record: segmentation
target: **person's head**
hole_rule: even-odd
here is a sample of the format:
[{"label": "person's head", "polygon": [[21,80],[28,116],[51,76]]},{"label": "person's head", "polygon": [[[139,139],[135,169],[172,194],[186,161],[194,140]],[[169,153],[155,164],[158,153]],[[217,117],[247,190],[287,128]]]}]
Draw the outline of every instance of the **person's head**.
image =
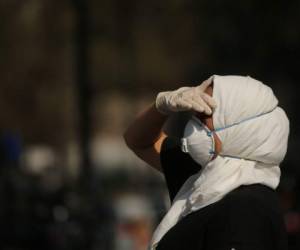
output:
[{"label": "person's head", "polygon": [[289,122],[284,111],[278,106],[278,101],[270,88],[262,83],[250,77],[236,76],[218,76],[216,75],[212,77],[213,85],[207,89],[207,93],[215,99],[217,106],[211,116],[206,116],[199,114],[195,114],[185,126],[182,142],[183,151],[188,152],[195,161],[204,166],[219,155],[262,162],[268,164],[274,164],[278,165],[283,159],[287,149],[287,143],[289,131]]}]

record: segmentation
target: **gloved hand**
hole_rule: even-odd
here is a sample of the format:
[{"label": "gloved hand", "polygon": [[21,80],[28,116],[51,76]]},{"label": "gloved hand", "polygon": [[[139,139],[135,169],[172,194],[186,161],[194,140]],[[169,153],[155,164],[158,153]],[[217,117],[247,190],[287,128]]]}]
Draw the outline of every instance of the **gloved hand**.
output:
[{"label": "gloved hand", "polygon": [[214,99],[210,96],[204,92],[208,86],[212,83],[212,76],[210,78],[201,83],[199,86],[193,87],[182,87],[174,91],[161,92],[157,95],[156,100],[156,108],[160,113],[168,115],[174,112],[193,110],[201,113],[203,112],[208,115],[212,115],[212,109],[216,107],[216,103]]}]

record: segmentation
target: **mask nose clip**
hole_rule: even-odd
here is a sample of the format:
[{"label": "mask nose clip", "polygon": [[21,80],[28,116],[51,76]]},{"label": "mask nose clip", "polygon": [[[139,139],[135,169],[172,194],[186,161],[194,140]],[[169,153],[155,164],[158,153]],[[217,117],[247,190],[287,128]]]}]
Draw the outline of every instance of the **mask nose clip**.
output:
[{"label": "mask nose clip", "polygon": [[186,138],[182,138],[181,141],[181,149],[184,153],[188,153],[189,151],[188,152],[187,139]]}]

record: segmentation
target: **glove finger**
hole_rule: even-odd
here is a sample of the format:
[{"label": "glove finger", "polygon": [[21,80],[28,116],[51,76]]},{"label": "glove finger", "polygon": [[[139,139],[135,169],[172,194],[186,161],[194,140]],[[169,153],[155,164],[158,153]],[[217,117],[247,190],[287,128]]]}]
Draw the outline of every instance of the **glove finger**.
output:
[{"label": "glove finger", "polygon": [[198,102],[199,102],[203,105],[204,109],[204,113],[208,115],[211,115],[212,113],[212,108],[201,98],[199,98]]},{"label": "glove finger", "polygon": [[213,76],[211,76],[211,77],[204,81],[198,86],[196,88],[202,92],[206,90],[206,88],[212,84],[213,80]]},{"label": "glove finger", "polygon": [[201,96],[204,101],[212,108],[216,108],[217,106],[217,104],[215,100],[209,95],[205,93],[203,93],[202,96]]},{"label": "glove finger", "polygon": [[197,112],[203,113],[204,112],[204,108],[203,105],[198,102],[194,101],[196,100],[191,100],[190,102],[192,105],[192,109]]},{"label": "glove finger", "polygon": [[198,99],[193,99],[193,103],[196,103],[192,106],[194,107],[194,105],[196,105],[199,107],[202,107],[198,109],[203,110],[198,112],[203,112],[208,115],[211,115],[212,114],[212,110],[205,102],[202,98],[196,98]]},{"label": "glove finger", "polygon": [[189,102],[187,100],[181,99],[177,101],[176,108],[181,111],[188,110],[192,109],[193,105]]}]

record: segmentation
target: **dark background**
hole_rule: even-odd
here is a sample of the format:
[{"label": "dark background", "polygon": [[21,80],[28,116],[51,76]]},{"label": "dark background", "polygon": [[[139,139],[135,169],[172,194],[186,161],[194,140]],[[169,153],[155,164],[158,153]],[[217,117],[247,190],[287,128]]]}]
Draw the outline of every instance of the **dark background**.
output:
[{"label": "dark background", "polygon": [[[226,75],[230,74],[249,75],[271,86],[290,119],[291,128],[288,153],[281,166],[282,178],[278,191],[289,235],[290,249],[300,249],[299,179],[300,171],[298,164],[299,147],[298,84],[298,74],[300,51],[300,1],[271,1],[245,0],[241,1],[175,0],[157,1],[85,0],[0,0],[0,203],[1,249],[13,250],[38,249],[100,249],[111,250],[144,249],[153,229],[165,212],[169,204],[163,177],[134,157],[124,144],[122,134],[135,114],[152,102],[158,91],[173,89],[185,85],[196,85],[213,74]],[[117,207],[123,207],[127,214],[119,212]],[[147,211],[136,218],[137,211]]]}]

